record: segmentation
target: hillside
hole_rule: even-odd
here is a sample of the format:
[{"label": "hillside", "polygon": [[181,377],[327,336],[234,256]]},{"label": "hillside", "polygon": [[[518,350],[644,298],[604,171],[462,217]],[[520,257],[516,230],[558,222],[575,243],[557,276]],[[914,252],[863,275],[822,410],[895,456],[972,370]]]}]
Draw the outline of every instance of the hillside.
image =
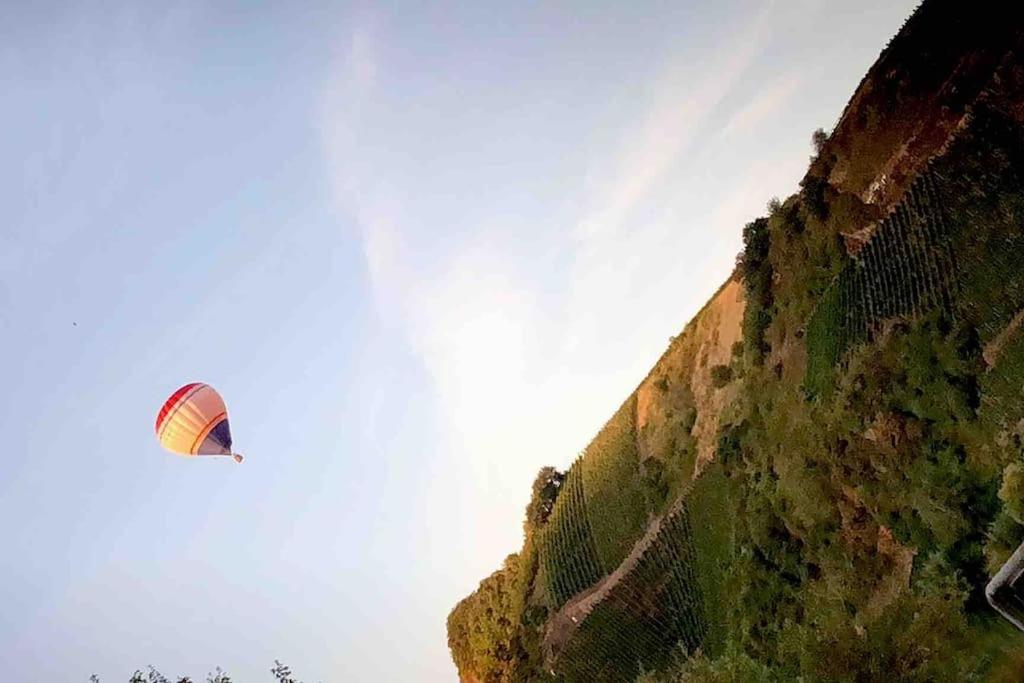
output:
[{"label": "hillside", "polygon": [[686,327],[567,472],[539,472],[524,523],[524,547],[455,607],[448,619],[449,645],[463,681],[520,681],[753,680],[1013,680],[1024,658],[1024,645],[984,603],[984,584],[1024,537],[1024,185],[1024,19],[1011,3],[928,0],[913,14],[865,76],[802,180],[800,191],[743,227],[744,245],[735,273]]}]

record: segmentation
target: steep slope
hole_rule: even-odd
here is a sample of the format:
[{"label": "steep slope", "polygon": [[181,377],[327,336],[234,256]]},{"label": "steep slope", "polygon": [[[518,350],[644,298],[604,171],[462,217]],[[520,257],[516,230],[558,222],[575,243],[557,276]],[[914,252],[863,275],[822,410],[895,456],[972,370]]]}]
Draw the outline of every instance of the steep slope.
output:
[{"label": "steep slope", "polygon": [[[673,342],[651,371],[560,480],[558,494],[541,527],[527,526],[523,551],[506,559],[505,567],[484,581],[478,591],[459,603],[449,618],[449,641],[463,680],[524,680],[556,667],[552,651],[560,646],[543,637],[559,632],[558,619],[547,625],[547,615],[563,609],[562,624],[590,609],[580,606],[587,596],[602,595],[602,586],[610,590],[654,546],[661,547],[668,541],[659,534],[661,519],[679,520],[685,506],[680,493],[692,487],[695,477],[714,456],[718,418],[736,394],[735,381],[714,381],[715,368],[730,370],[740,360],[745,293],[740,281],[730,278]],[[515,622],[530,621],[530,627],[517,632]],[[673,542],[691,544],[688,535]],[[675,522],[668,527],[678,532]]]},{"label": "steep slope", "polygon": [[[745,227],[739,269],[678,337],[554,490],[550,515],[527,521],[524,549],[505,569],[516,574],[507,609],[479,609],[493,592],[493,581],[462,602],[449,620],[450,645],[464,680],[620,681],[676,667],[708,680],[965,680],[990,675],[1006,655],[1003,634],[984,602],[981,587],[1024,536],[1024,378],[1024,36],[1021,9],[1012,3],[979,2],[968,11],[959,3],[931,0],[920,7],[866,75],[795,195]],[[472,632],[492,631],[495,623],[503,628],[494,659],[464,667]]]},{"label": "steep slope", "polygon": [[1020,82],[1020,65],[1015,57],[1020,48],[1019,24],[1021,9],[1017,3],[993,2],[968,10],[957,0],[934,0],[923,3],[871,67],[845,108],[820,157],[811,168],[812,175],[827,172],[828,181],[840,191],[855,194],[866,202],[887,208],[900,196],[925,161],[935,155],[961,124],[969,108],[983,92],[1001,90],[1018,112],[1023,93],[1013,85]]}]

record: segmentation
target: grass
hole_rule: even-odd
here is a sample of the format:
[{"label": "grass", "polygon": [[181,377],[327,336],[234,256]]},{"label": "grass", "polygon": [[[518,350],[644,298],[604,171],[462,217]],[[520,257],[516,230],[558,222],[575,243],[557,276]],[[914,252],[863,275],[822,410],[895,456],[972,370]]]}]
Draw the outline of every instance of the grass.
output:
[{"label": "grass", "polygon": [[707,467],[695,483],[686,498],[685,503],[692,529],[691,533],[695,556],[694,572],[703,598],[704,618],[708,633],[702,644],[703,651],[710,656],[717,656],[724,646],[726,639],[724,614],[728,610],[725,579],[729,574],[733,551],[733,518],[730,512],[727,499],[729,487],[721,464],[716,462]]},{"label": "grass", "polygon": [[980,416],[985,423],[1000,431],[1015,430],[1016,426],[1024,416],[1024,327],[1017,329],[1006,341],[994,367],[982,376],[982,393]]}]

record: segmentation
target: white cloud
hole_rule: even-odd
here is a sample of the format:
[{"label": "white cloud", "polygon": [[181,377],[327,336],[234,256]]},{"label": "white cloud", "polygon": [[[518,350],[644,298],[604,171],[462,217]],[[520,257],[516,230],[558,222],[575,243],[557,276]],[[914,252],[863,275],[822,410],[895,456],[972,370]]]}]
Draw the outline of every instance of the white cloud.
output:
[{"label": "white cloud", "polygon": [[[730,273],[742,224],[763,210],[775,168],[738,169],[730,178],[709,178],[703,161],[715,155],[718,112],[769,38],[763,14],[736,30],[715,53],[723,56],[716,64],[671,63],[651,84],[652,99],[617,136],[616,148],[585,150],[594,163],[566,193],[581,209],[558,230],[540,233],[541,228],[517,225],[548,252],[563,255],[561,271],[546,270],[527,257],[508,250],[509,236],[498,225],[481,225],[442,254],[425,257],[410,247],[422,217],[408,218],[413,208],[396,198],[415,198],[418,187],[389,187],[387,169],[374,168],[361,156],[367,109],[388,77],[376,55],[372,31],[357,27],[340,58],[323,105],[322,122],[335,195],[345,216],[356,223],[379,308],[399,324],[433,380],[448,461],[434,464],[427,476],[430,514],[438,519],[428,543],[436,562],[449,562],[454,601],[519,546],[522,514],[533,474],[543,463],[566,467],[643,376],[668,341]],[[736,131],[785,102],[786,93],[797,87],[795,82],[761,97],[765,101],[731,124]],[[711,207],[710,189],[727,205]]]}]

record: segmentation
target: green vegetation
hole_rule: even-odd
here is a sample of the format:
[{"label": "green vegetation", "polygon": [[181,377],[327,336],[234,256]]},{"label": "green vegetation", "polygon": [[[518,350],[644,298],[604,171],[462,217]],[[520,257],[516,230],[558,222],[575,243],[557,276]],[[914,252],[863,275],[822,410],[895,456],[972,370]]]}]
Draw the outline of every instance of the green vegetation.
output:
[{"label": "green vegetation", "polygon": [[[939,307],[954,317],[971,321],[984,342],[995,337],[1024,304],[1024,231],[1024,143],[1019,126],[985,107],[974,112],[972,123],[945,155],[921,174],[854,260],[850,260],[822,298],[807,324],[808,359],[805,385],[813,395],[831,385],[835,369],[849,347],[870,339],[886,319],[919,315]],[[750,286],[756,291],[760,285],[756,281]]]},{"label": "green vegetation", "polygon": [[[694,395],[688,383],[680,382],[672,386],[673,395],[666,397],[666,402],[671,401],[671,409],[667,413],[660,438],[656,445],[657,452],[640,464],[650,513],[657,515],[664,514],[669,506],[692,479],[697,453],[697,445],[692,433],[697,417]],[[649,437],[652,425],[648,424],[644,433],[638,436]]]},{"label": "green vegetation", "polygon": [[706,655],[720,654],[727,640],[724,621],[720,616],[729,610],[728,587],[725,582],[732,566],[734,543],[734,520],[731,515],[731,506],[728,497],[730,490],[723,466],[717,462],[708,466],[685,496],[685,507],[688,518],[692,522],[690,534],[694,550],[694,573],[697,590],[702,597],[704,609],[703,620],[705,630],[701,648]]},{"label": "green vegetation", "polygon": [[[694,480],[696,404],[686,364],[659,364],[645,410],[644,459],[637,453],[636,395],[624,404],[559,484],[536,485],[516,584],[522,609],[511,600],[510,631],[494,626],[505,608],[495,597],[483,614],[487,662],[466,668],[482,680],[534,680],[553,669],[565,681],[909,681],[1018,680],[1024,646],[987,605],[982,591],[989,578],[1024,538],[1024,139],[1020,102],[1024,70],[1005,49],[1009,28],[993,26],[992,43],[1004,48],[981,47],[990,18],[974,13],[957,33],[939,21],[957,10],[956,3],[928,0],[885,54],[831,136],[815,132],[815,158],[798,194],[769,204],[769,215],[747,223],[736,268],[746,292],[742,342],[734,345],[729,363],[710,368],[711,384],[731,401],[719,414],[716,456]],[[581,606],[589,610],[545,652],[544,629]],[[523,662],[519,679],[492,677],[502,645],[519,653],[505,661]],[[695,344],[690,326],[672,344]]]},{"label": "green vegetation", "polygon": [[628,680],[644,670],[663,668],[680,645],[686,651],[694,651],[706,636],[706,621],[699,585],[695,579],[696,561],[689,512],[685,505],[665,519],[656,538],[642,555],[636,565],[585,618],[558,663],[558,674],[568,681],[588,682]]},{"label": "green vegetation", "polygon": [[634,394],[616,413],[587,448],[581,460],[583,485],[590,524],[603,573],[611,572],[625,558],[633,544],[642,533],[648,518],[645,492],[636,444],[635,416],[636,399]]},{"label": "green vegetation", "polygon": [[458,604],[448,617],[448,643],[457,667],[461,670],[477,671],[484,680],[500,682],[522,681],[526,673],[526,656],[520,641],[519,616],[515,611],[514,589],[519,568],[519,556],[514,554],[507,557],[502,568],[482,581],[478,590]]},{"label": "green vegetation", "polygon": [[1024,326],[1014,331],[1003,342],[996,358],[996,364],[981,376],[981,404],[980,415],[987,427],[1003,435],[1000,446],[1005,449],[1015,451],[1018,455],[1023,453],[1021,441],[1022,432],[1019,422],[1024,416],[1024,393],[1021,380],[1024,376]]},{"label": "green vegetation", "polygon": [[648,518],[647,493],[636,447],[635,396],[625,403],[591,443],[569,471],[557,499],[550,509],[550,515],[538,539],[538,551],[553,608],[559,607],[575,594],[591,586],[620,563],[642,533]]},{"label": "green vegetation", "polygon": [[567,681],[627,681],[643,671],[664,670],[677,657],[693,652],[719,653],[726,641],[719,617],[726,603],[724,579],[729,569],[732,544],[732,526],[727,498],[728,491],[722,467],[713,464],[682,494],[679,504],[661,521],[657,534],[630,569],[583,620],[566,650],[558,659],[557,673]]},{"label": "green vegetation", "polygon": [[1024,130],[1021,125],[990,107],[979,106],[973,110],[971,124],[951,146],[947,154],[933,164],[954,239],[959,291],[956,313],[976,326],[983,342],[993,339],[1024,305],[1024,230]]},{"label": "green vegetation", "polygon": [[768,349],[764,334],[771,322],[773,301],[772,284],[773,271],[769,258],[770,237],[768,219],[760,218],[746,225],[743,232],[744,249],[737,259],[737,267],[746,284],[747,294],[747,303],[744,314],[743,327],[744,348],[748,349],[755,362],[760,363]]},{"label": "green vegetation", "polygon": [[850,260],[824,295],[807,324],[808,365],[805,384],[811,393],[818,393],[832,383],[834,370],[848,348],[867,339],[886,320],[904,316],[915,316],[939,306],[950,311],[953,295],[955,270],[947,229],[933,175],[925,172],[912,185],[905,198],[877,228],[870,240],[854,260]]},{"label": "green vegetation", "polygon": [[538,542],[538,553],[544,569],[548,592],[552,599],[552,607],[558,608],[574,595],[590,586],[604,575],[589,517],[584,491],[582,457],[570,469],[563,485],[564,489],[559,495],[547,523],[539,533]]},{"label": "green vegetation", "polygon": [[733,379],[733,372],[731,367],[727,365],[716,365],[711,368],[710,373],[713,387],[717,389],[725,386]]},{"label": "green vegetation", "polygon": [[539,528],[547,522],[558,496],[565,481],[565,475],[552,467],[543,467],[536,477],[532,487],[532,493],[530,502],[527,508],[525,526],[535,528]]}]

